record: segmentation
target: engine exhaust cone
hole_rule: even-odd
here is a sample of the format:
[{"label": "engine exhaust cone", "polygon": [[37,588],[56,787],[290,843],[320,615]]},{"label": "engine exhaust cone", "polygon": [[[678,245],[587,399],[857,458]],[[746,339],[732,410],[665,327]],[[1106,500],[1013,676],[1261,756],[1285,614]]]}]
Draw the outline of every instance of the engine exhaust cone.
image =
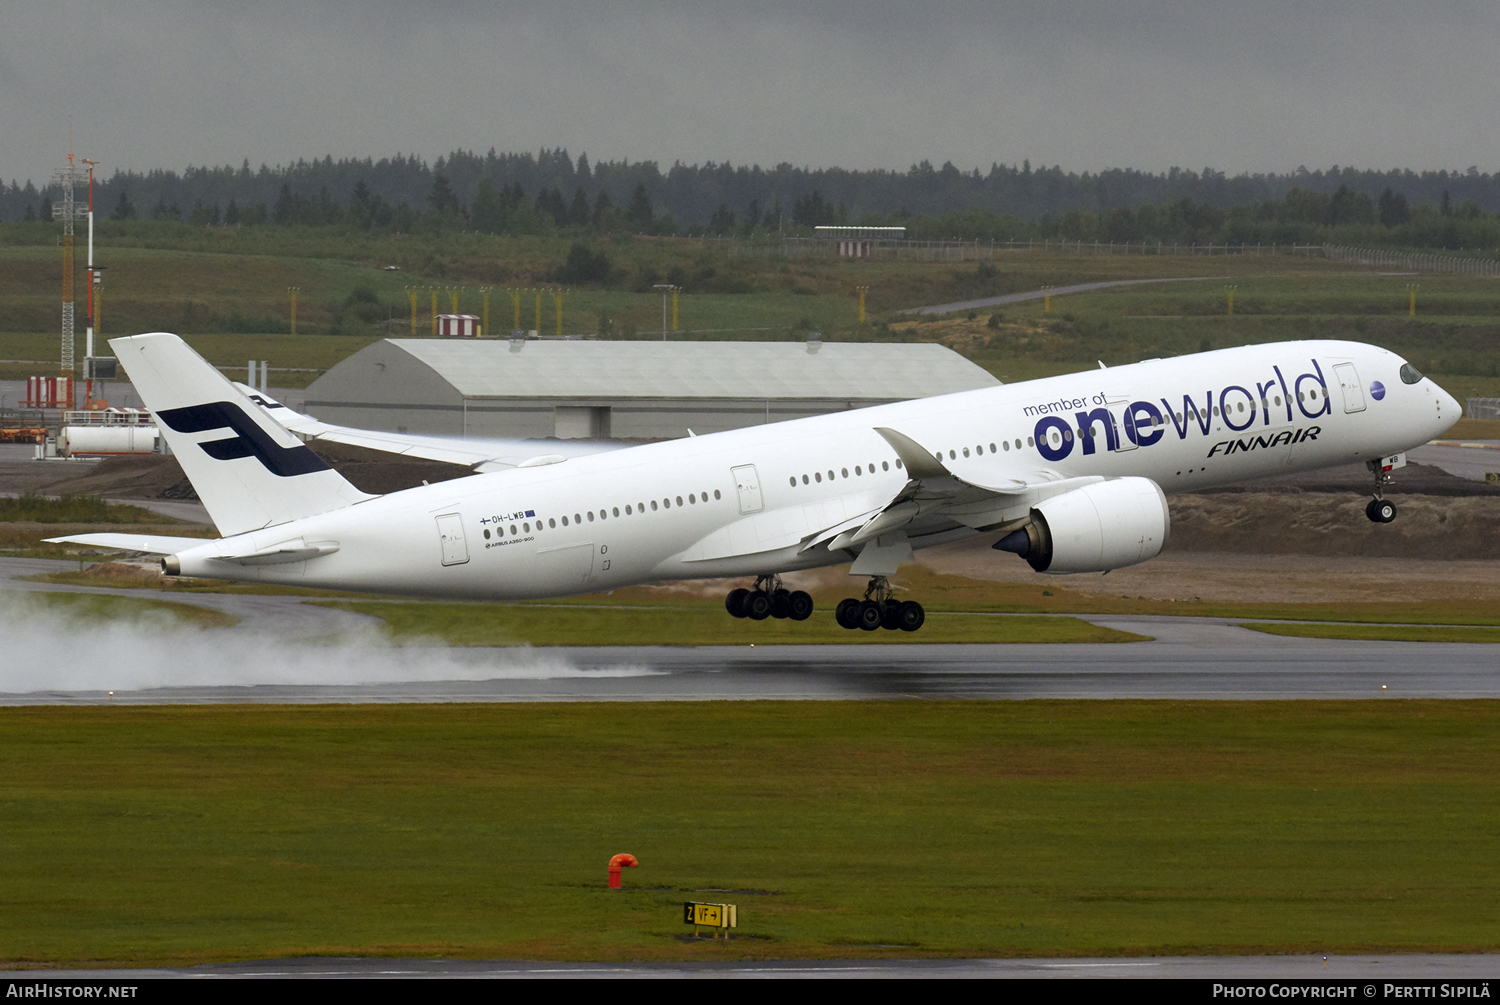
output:
[{"label": "engine exhaust cone", "polygon": [[1013,532],[991,545],[994,549],[1013,553],[1023,558],[1028,557],[1032,549],[1032,543],[1026,529],[1022,528]]}]

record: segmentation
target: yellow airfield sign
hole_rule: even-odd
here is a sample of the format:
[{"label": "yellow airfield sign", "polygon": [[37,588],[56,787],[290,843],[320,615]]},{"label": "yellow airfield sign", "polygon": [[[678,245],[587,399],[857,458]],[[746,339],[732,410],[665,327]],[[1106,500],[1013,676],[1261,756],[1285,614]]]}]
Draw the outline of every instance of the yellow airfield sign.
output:
[{"label": "yellow airfield sign", "polygon": [[737,927],[737,906],[732,904],[685,902],[684,907],[684,923],[697,926],[727,929]]}]

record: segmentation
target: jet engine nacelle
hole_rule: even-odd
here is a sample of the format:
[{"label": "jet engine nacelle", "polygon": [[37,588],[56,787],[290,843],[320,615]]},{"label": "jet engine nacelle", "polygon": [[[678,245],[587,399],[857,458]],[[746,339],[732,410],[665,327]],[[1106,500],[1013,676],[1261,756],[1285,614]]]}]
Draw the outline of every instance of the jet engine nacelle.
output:
[{"label": "jet engine nacelle", "polygon": [[1164,493],[1154,481],[1141,477],[1124,477],[1099,482],[1043,500],[1032,508],[1028,524],[994,544],[994,548],[1019,554],[1037,571],[1055,574],[1106,571],[1143,562],[1159,554],[1168,539],[1170,517]]}]

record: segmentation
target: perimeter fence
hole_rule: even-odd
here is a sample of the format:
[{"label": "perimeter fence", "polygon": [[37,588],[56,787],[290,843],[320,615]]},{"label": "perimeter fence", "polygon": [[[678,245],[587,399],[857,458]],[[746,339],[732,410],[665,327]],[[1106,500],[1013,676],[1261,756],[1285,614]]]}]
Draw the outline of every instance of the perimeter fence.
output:
[{"label": "perimeter fence", "polygon": [[1422,271],[1494,277],[1500,277],[1500,261],[1489,259],[1431,252],[1407,252],[1383,249],[1358,248],[1324,245],[1326,258],[1339,262]]},{"label": "perimeter fence", "polygon": [[1465,413],[1468,418],[1475,419],[1500,419],[1500,398],[1468,397],[1466,401]]}]

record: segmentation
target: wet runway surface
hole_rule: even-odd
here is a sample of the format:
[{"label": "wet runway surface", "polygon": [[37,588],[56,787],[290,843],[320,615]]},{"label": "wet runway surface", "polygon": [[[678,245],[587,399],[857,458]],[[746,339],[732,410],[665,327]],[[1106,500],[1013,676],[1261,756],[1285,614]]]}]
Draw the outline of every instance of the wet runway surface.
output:
[{"label": "wet runway surface", "polygon": [[[1273,699],[1437,697],[1500,698],[1500,645],[1340,641],[1281,637],[1250,631],[1227,619],[1118,615],[1087,617],[1093,623],[1154,638],[1148,642],[1104,644],[964,644],[451,648],[384,645],[373,631],[374,619],[302,603],[295,597],[193,593],[165,598],[225,611],[242,619],[239,627],[178,637],[114,637],[95,643],[91,664],[108,666],[109,651],[150,664],[95,686],[86,677],[24,686],[0,673],[0,704],[75,704],[753,700],[1128,698]],[[23,582],[14,577],[67,567],[67,563],[0,558],[0,589],[116,593],[145,599],[160,596],[147,591],[71,587]],[[196,661],[186,655],[196,645],[205,651]],[[351,640],[345,645],[328,645],[333,637]]]},{"label": "wet runway surface", "polygon": [[633,978],[740,979],[836,978],[841,979],[945,979],[968,978],[1013,979],[1155,979],[1328,981],[1366,982],[1387,980],[1478,981],[1500,977],[1500,955],[1415,954],[1411,955],[1208,957],[920,960],[847,960],[681,963],[573,963],[372,958],[306,958],[208,965],[179,969],[44,971],[18,971],[12,979],[82,979],[115,981],[171,979],[308,978],[362,979],[515,978],[625,979]]}]

